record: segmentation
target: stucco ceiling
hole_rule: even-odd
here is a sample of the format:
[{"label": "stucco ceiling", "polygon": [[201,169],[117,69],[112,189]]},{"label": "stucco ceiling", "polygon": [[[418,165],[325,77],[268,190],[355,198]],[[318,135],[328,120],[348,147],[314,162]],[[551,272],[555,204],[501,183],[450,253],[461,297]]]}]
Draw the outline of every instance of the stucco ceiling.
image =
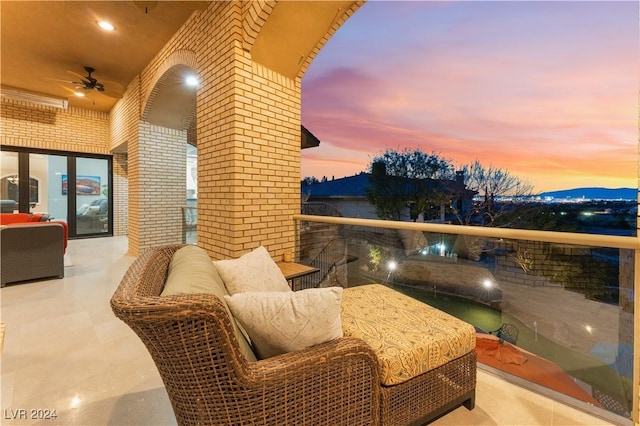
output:
[{"label": "stucco ceiling", "polygon": [[[142,70],[195,10],[206,7],[207,1],[4,1],[0,2],[0,31],[1,43],[0,83],[5,86],[67,99],[70,106],[109,112],[126,87]],[[73,82],[86,75],[85,66],[93,67],[96,71],[91,75],[104,85],[106,91],[89,90],[83,99],[72,94],[75,90]],[[98,27],[97,20],[109,20],[116,27],[115,31],[106,32]]]},{"label": "stucco ceiling", "polygon": [[331,1],[281,1],[274,8],[252,47],[251,53],[253,60],[290,78],[298,77],[301,68],[322,39],[327,36],[329,30],[337,20],[343,16],[356,2],[352,0],[333,0]]}]

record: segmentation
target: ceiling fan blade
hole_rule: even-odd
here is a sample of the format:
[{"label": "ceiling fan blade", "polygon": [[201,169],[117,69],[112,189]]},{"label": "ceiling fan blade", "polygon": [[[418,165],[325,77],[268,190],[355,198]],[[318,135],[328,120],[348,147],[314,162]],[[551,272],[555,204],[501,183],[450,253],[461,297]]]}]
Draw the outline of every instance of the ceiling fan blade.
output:
[{"label": "ceiling fan blade", "polygon": [[83,89],[77,87],[73,89],[68,87],[68,86],[61,84],[58,85],[66,91],[67,91],[69,96],[72,96],[77,97],[77,92]]},{"label": "ceiling fan blade", "polygon": [[65,79],[52,78],[48,77],[44,77],[45,80],[52,81],[60,83],[72,84],[76,84],[71,80]]},{"label": "ceiling fan blade", "polygon": [[113,81],[104,80],[99,82],[104,88],[106,93],[108,93],[108,96],[116,98],[121,98],[126,90],[125,86],[117,82]]},{"label": "ceiling fan blade", "polygon": [[67,72],[75,77],[75,79],[84,79],[87,77],[84,75],[80,74],[76,72],[67,70]]},{"label": "ceiling fan blade", "polygon": [[119,99],[123,97],[123,92],[118,90],[110,89],[109,87],[105,87],[103,91],[101,91],[102,94],[108,97],[114,98],[115,99]]}]

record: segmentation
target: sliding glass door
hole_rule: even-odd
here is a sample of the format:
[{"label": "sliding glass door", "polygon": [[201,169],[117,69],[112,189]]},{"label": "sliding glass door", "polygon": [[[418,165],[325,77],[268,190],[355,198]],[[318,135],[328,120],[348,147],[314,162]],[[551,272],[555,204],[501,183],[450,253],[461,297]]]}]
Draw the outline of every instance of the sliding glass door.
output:
[{"label": "sliding glass door", "polygon": [[112,160],[110,156],[98,155],[82,155],[75,153],[64,153],[3,146],[0,154],[2,169],[0,176],[0,191],[2,212],[24,212],[45,214],[52,220],[66,221],[69,226],[69,237],[105,236],[113,234],[111,200]]},{"label": "sliding glass door", "polygon": [[56,220],[67,221],[67,215],[68,209],[66,197],[62,192],[59,183],[60,177],[67,174],[67,157],[63,155],[54,155],[39,153],[29,153],[28,159],[29,179],[29,212],[34,213],[49,214],[49,220]]},{"label": "sliding glass door", "polygon": [[75,209],[76,230],[77,235],[109,233],[111,215],[109,211],[109,164],[107,160],[95,158],[76,158],[75,191],[70,195],[75,197],[76,211]]}]

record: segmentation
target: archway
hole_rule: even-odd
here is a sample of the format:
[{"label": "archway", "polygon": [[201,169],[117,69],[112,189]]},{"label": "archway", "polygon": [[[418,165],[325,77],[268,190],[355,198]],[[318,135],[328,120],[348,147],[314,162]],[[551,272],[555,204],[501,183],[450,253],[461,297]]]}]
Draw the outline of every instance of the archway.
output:
[{"label": "archway", "polygon": [[163,244],[178,243],[182,241],[183,207],[186,203],[187,185],[186,168],[188,135],[195,119],[197,87],[199,83],[195,66],[195,53],[188,51],[178,51],[173,54],[158,68],[145,100],[138,131],[137,145],[129,148],[129,175],[131,186],[136,190],[129,193],[130,214],[129,219],[129,231],[130,251],[137,252],[148,247]]}]

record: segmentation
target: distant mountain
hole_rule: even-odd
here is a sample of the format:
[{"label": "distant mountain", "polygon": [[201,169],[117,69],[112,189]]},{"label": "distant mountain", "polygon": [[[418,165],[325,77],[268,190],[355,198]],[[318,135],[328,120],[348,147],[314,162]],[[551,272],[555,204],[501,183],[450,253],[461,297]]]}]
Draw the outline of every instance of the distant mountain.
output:
[{"label": "distant mountain", "polygon": [[556,191],[545,192],[540,194],[541,197],[552,197],[558,199],[565,199],[569,198],[574,199],[609,200],[637,200],[638,196],[638,190],[631,188],[613,188],[591,187],[587,187],[583,188],[578,188]]}]

